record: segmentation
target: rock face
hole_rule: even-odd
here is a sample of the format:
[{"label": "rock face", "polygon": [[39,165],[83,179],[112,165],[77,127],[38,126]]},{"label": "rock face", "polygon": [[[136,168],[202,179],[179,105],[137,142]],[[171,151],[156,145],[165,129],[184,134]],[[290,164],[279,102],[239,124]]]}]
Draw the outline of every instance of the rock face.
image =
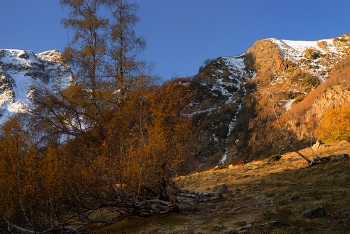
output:
[{"label": "rock face", "polygon": [[[294,117],[288,119],[291,129],[299,140],[303,140],[304,136],[310,133],[309,126],[315,126],[322,118],[324,110],[342,105],[348,102],[350,95],[350,81],[347,85],[341,80],[348,80],[349,75],[345,74],[330,88],[325,87],[317,96],[314,91],[332,79],[332,74],[338,70],[350,65],[343,62],[350,61],[350,34],[345,34],[340,37],[315,41],[294,41],[271,38],[258,41],[242,55],[236,56],[221,57],[206,61],[204,66],[200,67],[199,73],[192,78],[174,81],[188,83],[194,92],[194,101],[189,104],[185,112],[192,120],[197,141],[193,148],[200,169],[211,169],[214,163],[224,165],[246,162],[259,157],[267,157],[281,152],[273,152],[273,147],[278,144],[275,132],[268,128],[268,124],[284,116],[305,100],[313,100],[306,104],[311,107],[301,106],[299,112],[294,110]],[[37,54],[27,50],[9,50],[1,49],[0,54],[0,124],[16,113],[26,112],[34,106],[33,99],[35,93],[43,89],[53,92],[67,87],[70,82],[71,72],[69,67],[62,62],[61,55],[58,51],[49,51]],[[343,63],[342,68],[338,66]]]},{"label": "rock face", "polygon": [[[201,67],[198,74],[189,81],[196,94],[194,103],[190,103],[192,110],[192,119],[195,126],[198,141],[196,156],[203,165],[216,163],[223,164],[245,162],[260,156],[259,152],[253,153],[257,145],[264,147],[265,133],[263,128],[253,134],[251,130],[265,125],[271,120],[284,115],[296,103],[304,99],[321,84],[325,82],[336,68],[336,65],[347,59],[350,54],[350,34],[345,34],[340,37],[315,41],[294,41],[271,38],[258,41],[242,55],[230,57],[221,57],[206,62],[205,66]],[[318,97],[315,101],[311,111],[305,111],[303,119],[312,120],[316,114],[320,120],[324,110],[339,105],[334,103],[348,98],[349,89],[341,88],[336,93],[341,95],[335,95],[334,90],[326,90],[323,94],[328,101]],[[292,122],[292,129],[301,138],[309,131],[303,128],[298,121]],[[266,143],[265,148],[261,148],[261,152],[272,147]]]},{"label": "rock face", "polygon": [[201,68],[199,73],[190,81],[190,85],[195,94],[195,102],[191,103],[191,114],[193,123],[196,128],[196,133],[199,140],[196,145],[198,154],[196,155],[202,163],[219,158],[220,163],[224,163],[227,157],[228,152],[227,148],[232,131],[236,125],[237,117],[244,101],[246,93],[246,84],[249,78],[253,75],[254,71],[246,69],[245,60],[245,55],[240,56],[226,57],[220,57],[209,62],[205,67]]},{"label": "rock face", "polygon": [[0,123],[3,123],[16,113],[26,113],[33,105],[33,96],[35,92],[45,89],[51,92],[66,88],[70,82],[72,74],[70,68],[62,62],[60,52],[56,50],[35,54],[29,50],[20,50],[0,49]]}]

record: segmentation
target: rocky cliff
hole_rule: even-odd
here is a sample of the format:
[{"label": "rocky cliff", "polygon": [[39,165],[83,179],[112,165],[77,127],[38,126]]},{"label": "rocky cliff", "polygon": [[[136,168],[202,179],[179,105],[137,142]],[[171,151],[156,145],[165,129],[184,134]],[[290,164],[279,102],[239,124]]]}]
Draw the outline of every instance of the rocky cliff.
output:
[{"label": "rocky cliff", "polygon": [[[280,130],[273,128],[273,123],[287,123],[292,134],[301,144],[315,139],[310,134],[322,118],[324,110],[341,105],[349,100],[349,76],[341,72],[350,67],[350,34],[345,34],[340,37],[315,41],[293,41],[270,38],[258,41],[241,56],[221,57],[206,61],[196,76],[181,81],[189,84],[194,93],[194,100],[189,105],[187,114],[191,117],[194,128],[194,134],[197,140],[193,148],[198,166],[203,169],[214,164],[226,164],[247,162],[260,157],[264,157],[286,150],[282,147],[275,147],[284,139],[280,136]],[[56,51],[51,51],[35,54],[31,51],[2,49],[0,53],[0,124],[15,114],[26,112],[33,107],[33,96],[41,90],[56,92],[68,86],[72,75],[69,67],[62,62],[60,53]]]},{"label": "rocky cliff", "polygon": [[[196,94],[195,102],[191,104],[193,109],[193,122],[196,127],[196,133],[198,137],[197,156],[202,165],[215,163],[232,163],[245,162],[258,157],[264,157],[273,152],[271,143],[265,143],[269,133],[266,126],[279,119],[298,103],[302,101],[318,87],[325,83],[335,69],[336,65],[346,61],[350,54],[350,34],[345,34],[340,37],[315,41],[294,41],[271,38],[258,41],[242,55],[234,57],[221,57],[206,62],[205,66],[201,67],[199,72],[190,82]],[[332,96],[327,102],[318,100],[314,104],[312,110],[318,109],[319,116],[318,121],[322,118],[322,114],[325,109],[334,106],[333,100],[342,100],[348,97],[344,93],[344,87],[342,91],[338,91],[339,96]],[[306,129],[301,129],[296,120],[291,120],[292,129],[302,142]],[[307,110],[298,118],[310,119],[312,114]],[[326,91],[324,95],[327,95],[330,91]]]},{"label": "rocky cliff", "polygon": [[62,62],[60,52],[56,50],[35,54],[29,50],[20,50],[0,49],[0,123],[3,123],[16,113],[25,113],[33,107],[33,95],[41,90],[46,90],[52,92],[65,88],[68,86],[72,74],[70,68]]}]

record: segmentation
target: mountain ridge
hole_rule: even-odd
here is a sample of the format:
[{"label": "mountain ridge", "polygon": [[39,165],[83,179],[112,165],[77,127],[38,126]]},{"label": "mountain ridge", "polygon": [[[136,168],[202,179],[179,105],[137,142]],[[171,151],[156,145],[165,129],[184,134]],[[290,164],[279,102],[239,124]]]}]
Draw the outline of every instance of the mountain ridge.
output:
[{"label": "mountain ridge", "polygon": [[[289,201],[297,199],[294,195],[287,200],[275,194],[289,194],[296,186],[288,181],[301,173],[300,190],[307,191],[324,183],[312,175],[319,175],[317,168],[330,168],[332,160],[348,159],[349,143],[350,105],[346,104],[350,97],[350,73],[349,38],[347,34],[339,38],[324,40],[320,42],[297,42],[267,39],[258,41],[242,55],[221,57],[206,61],[195,77],[173,79],[160,85],[153,81],[153,77],[136,76],[135,85],[127,86],[119,79],[110,80],[110,73],[102,77],[93,72],[81,77],[82,81],[70,85],[70,68],[62,62],[59,51],[51,51],[35,54],[31,51],[17,50],[0,50],[0,96],[3,121],[10,120],[1,125],[1,166],[2,202],[10,205],[0,217],[0,227],[28,232],[45,228],[45,232],[63,229],[58,223],[72,223],[66,230],[77,230],[93,222],[109,224],[125,217],[161,214],[173,211],[184,212],[194,212],[199,201],[205,201],[209,212],[201,210],[203,217],[210,222],[213,203],[220,204],[219,214],[237,214],[227,207],[236,199],[234,204],[250,197],[234,196],[227,188],[235,186],[245,187],[244,193],[253,195],[255,204],[266,200],[255,217],[259,218],[268,207],[270,213],[275,209],[287,209],[288,215],[294,214],[293,220],[284,216],[272,224],[296,228],[300,223],[300,214],[309,214],[306,208],[315,192],[299,194],[304,197],[303,211],[289,206]],[[213,193],[189,191],[180,189],[179,176],[189,174],[210,169],[210,177],[199,179],[206,187],[211,177],[216,182],[203,189],[219,191]],[[241,216],[242,224],[222,221],[209,232],[230,227],[253,225],[256,219],[246,219]],[[342,150],[341,154],[331,155],[328,142],[333,142]],[[292,162],[299,170],[301,165],[315,170],[289,172]],[[326,203],[314,202],[325,207],[322,212],[338,212]],[[264,228],[271,219],[267,218],[255,228]],[[328,144],[322,146],[319,140],[315,146],[309,147],[320,137]],[[310,184],[305,183],[307,174],[316,179]],[[264,173],[260,180],[250,180],[258,173]],[[275,172],[287,171],[275,181]],[[35,226],[31,226],[25,213],[35,222]],[[271,183],[264,183],[265,176],[272,178]],[[246,215],[255,209],[250,203]],[[275,212],[276,216],[285,214],[284,210]],[[329,170],[335,175],[339,174],[334,168]],[[218,181],[225,183],[217,190]],[[333,184],[335,178],[330,177],[328,183]],[[82,222],[83,226],[75,227],[76,222]],[[285,184],[284,190],[274,190]],[[346,180],[337,184],[342,188]],[[223,202],[216,199],[232,198]],[[80,219],[88,214],[89,220]],[[52,223],[56,223],[54,229],[50,229]],[[91,65],[86,63],[89,73]],[[320,196],[316,190],[316,201]],[[294,155],[283,154],[292,151]],[[9,118],[17,114],[19,118]],[[333,192],[327,189],[323,193]],[[277,206],[281,202],[287,205]]]},{"label": "mountain ridge", "polygon": [[[254,153],[257,142],[253,143],[252,129],[272,121],[277,116],[281,116],[288,112],[296,103],[301,101],[320,85],[326,81],[340,62],[345,61],[350,54],[350,34],[344,34],[340,37],[310,41],[298,41],[270,38],[256,41],[253,46],[247,49],[246,53],[236,56],[224,56],[206,61],[204,66],[200,67],[198,74],[189,79],[185,79],[181,82],[188,83],[195,94],[187,115],[191,117],[197,142],[194,152],[198,167],[203,169],[214,164],[227,164],[243,162],[247,162],[261,156],[264,148]],[[25,113],[33,107],[33,95],[41,90],[53,92],[66,88],[71,81],[72,73],[67,65],[63,63],[60,52],[56,50],[48,51],[36,54],[29,50],[0,49],[0,123],[4,123],[8,119],[17,113]],[[263,137],[263,128],[261,133],[257,130],[255,138]],[[298,120],[294,122],[293,130],[297,131]],[[319,110],[319,121],[323,112]],[[325,109],[333,105],[323,105]],[[300,133],[307,131],[299,129]],[[300,139],[302,134],[297,134]],[[276,112],[271,114],[272,109]]]},{"label": "mountain ridge", "polygon": [[[229,101],[203,114],[194,112],[194,124],[200,129],[199,138],[208,140],[211,149],[217,148],[206,155],[202,154],[201,162],[205,161],[211,164],[218,159],[217,163],[223,163],[227,157],[227,163],[246,162],[262,155],[262,151],[253,153],[251,148],[255,147],[250,139],[252,138],[252,124],[257,128],[275,119],[274,115],[280,116],[287,112],[293,105],[301,100],[317,87],[328,79],[336,65],[346,60],[350,53],[350,34],[345,34],[340,37],[311,41],[296,41],[271,38],[256,41],[253,46],[248,49],[246,53],[240,56],[243,60],[244,66],[236,70],[236,74],[243,74],[231,82],[244,84],[240,92],[235,92],[233,99],[238,101]],[[195,75],[190,83],[202,83],[202,88],[193,84],[193,89],[199,97],[204,96],[211,97],[210,103],[215,102],[215,96],[223,96],[229,99],[225,90],[209,95],[213,90],[209,88],[203,92],[204,84],[211,83],[211,87],[219,85],[222,79],[230,82],[230,68],[219,61],[226,57],[220,57],[212,60],[200,69],[199,73]],[[223,117],[218,117],[218,113],[227,107],[230,113]],[[208,101],[197,98],[195,102],[197,106],[205,105]],[[209,123],[220,123],[211,127],[203,127]],[[219,137],[220,132],[226,132],[225,137]],[[269,108],[265,106],[270,106],[270,114],[264,113]],[[271,116],[272,108],[276,113]],[[259,133],[259,138],[263,137],[263,133]],[[276,107],[271,107],[272,101]],[[217,100],[216,104],[221,103]],[[234,127],[232,124],[235,119]]]},{"label": "mountain ridge", "polygon": [[18,113],[27,113],[33,106],[33,97],[34,93],[44,90],[52,92],[66,88],[71,81],[72,74],[70,68],[61,61],[61,53],[57,50],[46,51],[41,53],[36,54],[30,50],[0,49],[0,123],[4,123],[12,116]]}]

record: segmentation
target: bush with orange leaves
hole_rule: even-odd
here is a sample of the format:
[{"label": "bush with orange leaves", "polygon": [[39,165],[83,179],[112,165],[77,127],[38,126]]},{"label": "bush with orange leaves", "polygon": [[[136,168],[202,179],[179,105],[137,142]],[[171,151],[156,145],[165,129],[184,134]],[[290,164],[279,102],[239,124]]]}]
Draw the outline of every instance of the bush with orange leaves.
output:
[{"label": "bush with orange leaves", "polygon": [[316,129],[316,133],[319,139],[325,142],[338,142],[343,140],[350,141],[350,104],[345,105],[337,108],[326,110],[324,113],[324,115],[319,127]]}]

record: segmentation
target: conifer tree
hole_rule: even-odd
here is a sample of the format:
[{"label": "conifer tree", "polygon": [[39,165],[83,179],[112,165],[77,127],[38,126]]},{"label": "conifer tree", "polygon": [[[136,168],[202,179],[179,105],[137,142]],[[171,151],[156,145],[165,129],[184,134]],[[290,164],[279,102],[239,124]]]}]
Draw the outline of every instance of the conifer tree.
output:
[{"label": "conifer tree", "polygon": [[135,83],[144,63],[137,61],[136,56],[139,51],[144,48],[145,44],[144,40],[140,37],[136,36],[133,28],[139,20],[135,13],[137,9],[137,5],[121,0],[87,0],[83,1],[67,0],[61,0],[61,4],[68,7],[70,11],[69,18],[62,20],[64,27],[74,32],[74,37],[63,53],[63,60],[74,70],[75,74],[74,78],[77,83],[72,89],[78,89],[82,94],[78,96],[79,104],[83,103],[85,123],[89,120],[92,125],[100,125],[114,117],[109,110],[113,110],[120,109],[127,91],[132,89],[132,87]]},{"label": "conifer tree", "polygon": [[[32,112],[34,116],[31,128],[40,132],[35,135],[40,136],[43,140],[32,139],[19,120],[14,119],[1,129],[5,133],[0,140],[11,146],[0,151],[0,176],[5,179],[0,179],[0,202],[14,201],[0,211],[0,220],[6,220],[8,227],[15,231],[31,233],[37,232],[46,233],[63,230],[78,233],[76,228],[92,223],[107,223],[125,216],[136,215],[141,216],[167,212],[171,210],[183,210],[189,208],[176,196],[184,196],[209,199],[216,199],[221,195],[205,193],[198,194],[181,191],[171,179],[172,175],[191,154],[189,149],[191,137],[191,121],[182,113],[192,97],[188,84],[174,80],[158,86],[150,76],[141,73],[145,64],[136,60],[137,52],[144,47],[144,41],[135,35],[133,28],[138,21],[135,11],[138,5],[128,3],[122,0],[61,0],[62,5],[69,8],[69,17],[61,22],[75,35],[63,53],[63,61],[73,69],[73,82],[66,90],[59,90],[55,93],[39,93],[36,100],[37,108]],[[14,162],[12,168],[6,168],[6,159]],[[6,179],[16,182],[14,185],[6,185]],[[18,197],[15,193],[21,193],[24,197]],[[17,201],[28,201],[26,205]],[[29,186],[16,186],[25,183]],[[106,207],[111,208],[106,214]]]}]

